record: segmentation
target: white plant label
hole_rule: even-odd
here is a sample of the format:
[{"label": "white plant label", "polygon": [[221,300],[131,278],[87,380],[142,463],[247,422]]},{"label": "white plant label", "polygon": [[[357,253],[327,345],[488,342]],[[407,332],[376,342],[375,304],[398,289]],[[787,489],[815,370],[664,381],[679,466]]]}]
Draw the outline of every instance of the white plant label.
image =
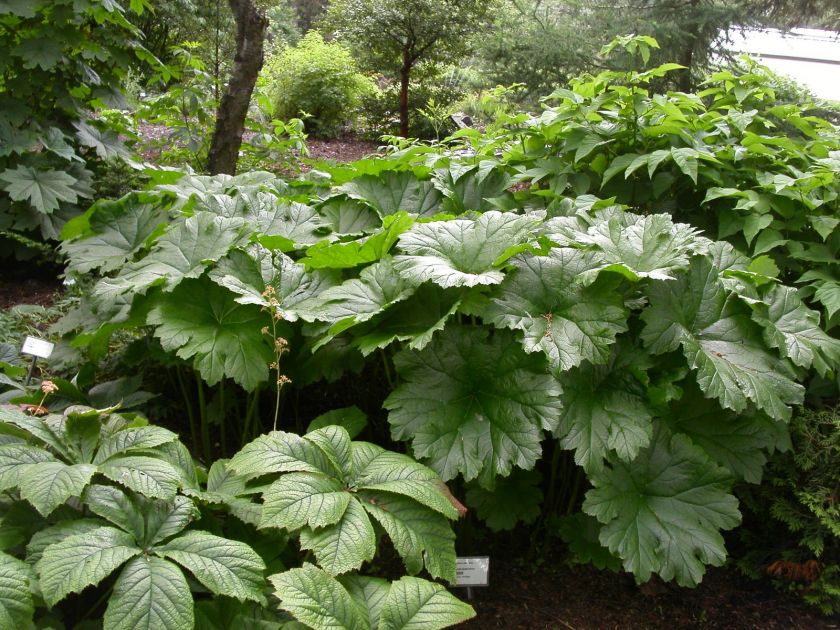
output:
[{"label": "white plant label", "polygon": [[455,586],[463,587],[474,586],[488,586],[490,559],[488,555],[482,557],[460,557],[456,558],[456,581]]},{"label": "white plant label", "polygon": [[54,348],[54,344],[48,341],[27,335],[24,342],[20,353],[46,359],[51,355]]}]

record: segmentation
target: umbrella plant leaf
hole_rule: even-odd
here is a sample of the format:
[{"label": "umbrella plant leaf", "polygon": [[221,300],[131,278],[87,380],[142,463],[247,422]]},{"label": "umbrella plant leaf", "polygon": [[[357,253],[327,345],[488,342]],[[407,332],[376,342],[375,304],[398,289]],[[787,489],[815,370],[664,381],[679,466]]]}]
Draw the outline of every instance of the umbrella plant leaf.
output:
[{"label": "umbrella plant leaf", "polygon": [[648,581],[654,572],[667,581],[674,579],[682,586],[696,586],[705,572],[704,565],[721,566],[725,560],[726,552],[720,531],[735,527],[741,521],[736,498],[730,494],[731,476],[727,470],[717,465],[685,436],[672,434],[661,426],[654,434],[650,444],[632,463],[618,462],[590,476],[593,488],[586,493],[582,510],[598,519],[601,525],[600,542],[623,560],[623,567],[642,581]]},{"label": "umbrella plant leaf", "polygon": [[445,480],[454,479],[460,472],[467,481],[479,477],[484,484],[491,484],[497,475],[507,476],[515,466],[530,470],[540,456],[543,430],[555,430],[560,414],[560,388],[555,379],[545,372],[544,362],[539,356],[525,354],[512,332],[497,330],[491,338],[488,330],[450,326],[421,351],[402,351],[394,359],[402,382],[385,401],[394,439],[410,440],[416,456],[426,459],[431,467]]},{"label": "umbrella plant leaf", "polygon": [[148,315],[148,323],[156,326],[155,336],[159,338],[164,349],[175,352],[182,359],[192,359],[195,368],[209,385],[214,385],[225,377],[232,379],[250,391],[268,379],[269,365],[275,358],[261,331],[268,318],[256,306],[239,304],[230,292],[205,279],[188,281],[171,293],[162,295]]},{"label": "umbrella plant leaf", "polygon": [[444,288],[499,284],[505,276],[498,267],[512,250],[529,241],[529,230],[536,225],[536,219],[511,213],[489,211],[474,219],[459,219],[416,224],[399,238],[399,249],[404,253],[394,257],[394,266],[402,276],[418,284],[429,280]]},{"label": "umbrella plant leaf", "polygon": [[478,314],[495,325],[524,331],[522,343],[526,352],[544,352],[548,358],[550,367],[558,371],[565,371],[585,361],[600,363],[606,362],[617,334],[625,330],[627,317],[622,294],[618,291],[617,278],[605,277],[587,287],[577,281],[579,275],[600,266],[600,258],[595,254],[569,248],[555,248],[546,256],[528,256],[514,259],[514,268],[492,294],[489,304]]}]

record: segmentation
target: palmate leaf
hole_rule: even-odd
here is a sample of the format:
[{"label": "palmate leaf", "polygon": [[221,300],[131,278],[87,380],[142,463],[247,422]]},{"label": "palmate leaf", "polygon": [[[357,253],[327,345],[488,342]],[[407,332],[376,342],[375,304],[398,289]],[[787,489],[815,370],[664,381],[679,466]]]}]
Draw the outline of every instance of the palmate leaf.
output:
[{"label": "palmate leaf", "polygon": [[490,161],[486,161],[478,166],[454,165],[436,172],[433,179],[436,185],[446,198],[441,207],[442,211],[454,214],[460,214],[468,210],[489,211],[495,209],[490,200],[500,197],[511,183],[512,179],[498,164]]},{"label": "palmate leaf", "polygon": [[738,414],[720,409],[719,405],[714,401],[703,397],[696,387],[688,383],[682,398],[672,403],[670,413],[666,419],[672,429],[688,436],[694,444],[703,449],[714,461],[728,469],[734,475],[750,483],[760,483],[768,452],[772,454],[776,450],[785,451],[791,448],[788,426],[783,421],[774,420],[759,412]]},{"label": "palmate leaf", "polygon": [[292,433],[276,431],[260,436],[245,446],[229,462],[228,467],[238,474],[254,477],[269,473],[302,472],[319,473],[326,476],[338,476],[339,472],[320,448],[305,438]]},{"label": "palmate leaf", "polygon": [[763,298],[762,302],[754,302],[750,304],[753,311],[751,318],[763,327],[763,337],[767,344],[780,350],[781,355],[788,358],[796,365],[807,368],[814,366],[823,377],[840,365],[840,342],[826,334],[820,327],[819,314],[804,305],[793,287],[774,285]]},{"label": "palmate leaf", "polygon": [[0,179],[7,183],[2,187],[14,201],[26,201],[40,213],[49,214],[58,209],[61,202],[76,203],[80,192],[72,187],[77,183],[77,179],[68,173],[51,169],[47,170],[40,170],[19,164],[15,169],[8,168],[0,174]]},{"label": "palmate leaf", "polygon": [[529,241],[529,230],[537,224],[536,218],[509,213],[490,211],[481,215],[476,219],[459,219],[416,224],[399,238],[399,249],[405,254],[394,256],[394,266],[401,275],[418,284],[429,280],[444,288],[499,284],[505,276],[498,267]]},{"label": "palmate leaf", "polygon": [[105,630],[135,630],[139,628],[165,628],[169,630],[192,630],[194,623],[193,598],[186,580],[180,569],[170,562],[153,556],[143,556],[132,560],[125,566],[114,586],[103,621]]},{"label": "palmate leaf", "polygon": [[48,606],[52,607],[70,593],[79,592],[89,585],[97,584],[127,560],[143,552],[135,544],[132,535],[111,527],[101,527],[95,530],[70,536],[46,548],[36,568],[39,575],[41,591]]},{"label": "palmate leaf", "polygon": [[[257,244],[250,246],[247,251],[233,250],[209,273],[209,277],[216,283],[237,295],[235,302],[242,304],[252,304],[273,309],[289,321],[297,321],[300,312],[309,314],[305,304],[319,297],[321,293],[338,283],[336,271],[306,271],[304,265],[297,263],[284,254],[271,252]],[[273,294],[267,296],[266,289],[270,287]],[[270,298],[275,299],[279,304],[271,305]]]},{"label": "palmate leaf", "polygon": [[148,323],[156,326],[155,335],[159,338],[164,349],[175,352],[180,358],[193,360],[193,365],[209,385],[214,385],[225,377],[231,378],[249,391],[268,379],[268,366],[274,357],[261,332],[267,318],[256,306],[238,304],[231,293],[206,279],[183,282],[173,293],[163,295],[148,315]]},{"label": "palmate leaf", "polygon": [[543,498],[543,494],[539,487],[542,478],[538,471],[515,470],[509,477],[498,479],[493,490],[488,490],[476,484],[468,488],[466,497],[467,503],[493,532],[512,530],[518,522],[533,523],[540,514],[540,508]]},{"label": "palmate leaf", "polygon": [[441,585],[418,578],[405,576],[392,584],[381,610],[379,630],[436,630],[461,623],[475,616],[475,612],[470,605],[460,601],[451,594]]},{"label": "palmate leaf", "polygon": [[0,446],[0,491],[5,491],[18,486],[21,478],[31,465],[35,465],[43,463],[58,463],[55,457],[49,452],[43,449],[25,444],[5,444]]},{"label": "palmate leaf", "polygon": [[313,207],[297,202],[283,202],[273,195],[268,193],[258,193],[260,200],[267,203],[260,203],[255,216],[251,220],[253,227],[259,232],[268,236],[267,243],[279,237],[287,242],[282,249],[286,250],[311,245],[321,240],[322,234],[327,226],[326,222]]},{"label": "palmate leaf", "polygon": [[32,504],[43,516],[47,516],[70,498],[80,496],[98,468],[91,464],[84,464],[68,465],[61,462],[44,462],[33,466],[28,466],[19,483],[21,496]]},{"label": "palmate leaf", "polygon": [[98,471],[109,479],[145,496],[169,500],[173,499],[181,482],[181,478],[176,469],[170,464],[162,459],[155,457],[140,455],[123,455],[108,460],[99,466]]},{"label": "palmate leaf", "polygon": [[162,222],[166,220],[166,211],[160,204],[144,203],[139,196],[131,196],[118,201],[100,201],[88,213],[89,230],[77,237],[62,244],[61,249],[69,259],[68,269],[80,273],[86,273],[94,269],[106,272],[118,269],[145,246],[148,240],[160,229]]},{"label": "palmate leaf", "polygon": [[320,205],[319,210],[335,234],[344,235],[360,235],[367,231],[380,227],[382,222],[377,212],[366,205],[355,200],[341,197],[334,197],[327,200]]},{"label": "palmate leaf", "polygon": [[362,611],[366,613],[370,628],[378,628],[382,608],[388,595],[391,585],[386,579],[353,574],[337,578],[340,584],[345,588]]},{"label": "palmate leaf", "polygon": [[29,569],[25,563],[5,553],[0,553],[0,627],[9,628],[24,628],[29,626],[34,612],[34,605],[29,584]]},{"label": "palmate leaf", "polygon": [[165,544],[154,548],[154,553],[174,561],[190,570],[197,580],[216,595],[226,595],[242,601],[250,600],[265,604],[263,592],[265,564],[258,554],[245,543],[213,535],[203,531],[189,531]]},{"label": "palmate leaf", "polygon": [[273,527],[284,528],[293,531],[308,525],[312,527],[323,527],[338,522],[346,510],[351,497],[339,480],[319,473],[303,472],[293,472],[284,475],[272,484],[263,494],[264,505],[261,527]]},{"label": "palmate leaf", "polygon": [[587,245],[600,253],[602,260],[601,266],[585,273],[584,278],[588,281],[594,280],[600,270],[618,271],[634,282],[642,278],[673,279],[675,272],[686,269],[689,263],[689,255],[706,252],[708,241],[700,236],[700,232],[686,224],[673,223],[670,216],[661,214],[644,216],[624,213],[612,216],[605,220],[596,220],[585,235],[580,233],[576,238],[580,244]]},{"label": "palmate leaf", "polygon": [[432,216],[436,213],[442,198],[440,193],[431,181],[421,181],[410,171],[386,171],[376,175],[364,174],[335,189],[335,192],[345,194],[350,198],[369,204],[383,218],[401,210],[422,217]]},{"label": "palmate leaf", "polygon": [[304,563],[302,567],[290,570],[283,573],[270,576],[269,580],[275,589],[275,594],[281,601],[282,607],[287,610],[297,619],[316,630],[367,630],[370,626],[363,610],[340,583],[327,573],[308,563]]},{"label": "palmate leaf", "polygon": [[560,376],[559,380],[564,392],[564,406],[556,434],[563,448],[575,451],[575,462],[589,473],[601,470],[609,453],[614,453],[623,461],[632,462],[640,450],[648,445],[651,437],[653,414],[647,403],[634,389],[629,369],[643,367],[639,354],[629,347],[624,345],[615,348],[608,364],[603,366],[594,366],[588,362]]},{"label": "palmate leaf", "polygon": [[332,525],[315,529],[306,526],[300,534],[301,549],[313,550],[319,566],[332,575],[338,575],[359,569],[364,562],[372,560],[376,552],[376,534],[367,514],[356,498],[350,498],[347,506],[339,521]]},{"label": "palmate leaf", "polygon": [[421,352],[402,351],[394,359],[403,383],[385,400],[394,439],[411,439],[415,455],[427,459],[431,467],[446,481],[461,473],[467,481],[479,477],[483,485],[492,485],[495,475],[508,475],[514,466],[531,469],[541,454],[542,431],[556,428],[561,406],[559,385],[545,370],[544,363],[539,356],[525,354],[512,333],[500,329],[488,340],[489,330],[450,326],[438,336]]},{"label": "palmate leaf", "polygon": [[586,287],[576,280],[581,274],[601,266],[600,258],[595,254],[568,248],[555,248],[546,256],[524,256],[514,260],[514,270],[509,272],[503,283],[491,293],[489,304],[478,313],[498,327],[505,327],[524,331],[523,346],[526,352],[543,351],[548,358],[550,367],[557,371],[566,371],[586,360],[596,364],[605,362],[609,356],[609,349],[617,334],[625,330],[627,318],[622,295],[617,289],[618,277],[604,277]]},{"label": "palmate leaf", "polygon": [[760,329],[742,310],[746,308],[727,295],[716,268],[705,258],[697,257],[692,260],[688,273],[671,282],[657,284],[649,288],[650,306],[641,316],[646,324],[641,336],[652,353],[659,354],[682,348],[690,367],[696,371],[697,382],[705,395],[717,398],[723,407],[738,412],[744,411],[750,401],[774,419],[786,420],[791,416],[790,404],[800,404],[804,389],[792,380],[793,374],[788,364],[769,353],[762,342]]},{"label": "palmate leaf", "polygon": [[200,277],[209,265],[223,257],[232,248],[243,245],[248,240],[245,220],[238,218],[226,218],[207,212],[199,212],[176,223],[159,239],[146,257],[124,267],[116,278],[100,280],[93,294],[103,299],[111,299],[125,292],[144,292],[151,286],[161,284],[166,292],[174,289],[183,279]]},{"label": "palmate leaf", "polygon": [[593,516],[603,525],[600,535],[601,543],[622,559],[624,568],[642,581],[646,581],[656,572],[665,580],[675,579],[681,586],[696,586],[702,578],[705,564],[721,566],[727,556],[720,530],[734,528],[741,521],[736,498],[730,494],[731,477],[728,471],[718,466],[685,436],[672,434],[661,426],[655,431],[650,446],[642,451],[632,463],[615,462],[611,468],[589,475],[594,488],[587,492],[583,505],[584,512]]}]

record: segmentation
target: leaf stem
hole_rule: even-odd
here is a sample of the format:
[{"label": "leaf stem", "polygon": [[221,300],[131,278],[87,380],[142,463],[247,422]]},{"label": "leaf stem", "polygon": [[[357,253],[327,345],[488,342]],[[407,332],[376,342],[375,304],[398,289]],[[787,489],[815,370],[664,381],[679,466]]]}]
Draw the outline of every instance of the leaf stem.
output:
[{"label": "leaf stem", "polygon": [[390,368],[389,362],[389,358],[386,353],[384,349],[380,349],[380,354],[382,361],[383,367],[388,384],[391,391],[393,391],[395,387],[395,383],[393,375]]},{"label": "leaf stem", "polygon": [[220,417],[219,415],[220,446],[222,454],[226,456],[227,454],[226,421],[225,392],[225,380],[223,377],[219,384],[219,397]]},{"label": "leaf stem", "polygon": [[212,457],[209,426],[204,389],[201,377],[197,371],[195,373],[196,387],[198,395],[200,420],[201,436],[202,449],[205,463],[209,463]]},{"label": "leaf stem", "polygon": [[175,370],[176,376],[184,403],[186,409],[190,430],[192,445],[195,449],[198,445],[198,434],[196,424],[195,416],[192,404],[180,367],[176,365]]}]

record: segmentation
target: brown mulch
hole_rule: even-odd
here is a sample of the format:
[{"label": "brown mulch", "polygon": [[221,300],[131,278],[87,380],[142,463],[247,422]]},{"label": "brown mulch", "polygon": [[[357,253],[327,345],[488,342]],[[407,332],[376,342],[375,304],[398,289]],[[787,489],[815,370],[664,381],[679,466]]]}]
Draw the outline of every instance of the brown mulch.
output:
[{"label": "brown mulch", "polygon": [[376,142],[364,140],[353,137],[346,137],[332,140],[307,139],[307,146],[312,160],[324,159],[339,162],[345,162],[356,161],[376,152],[379,146]]},{"label": "brown mulch", "polygon": [[[512,561],[492,560],[489,587],[472,589],[472,603],[478,617],[458,627],[465,630],[518,629],[541,630],[604,630],[608,629],[671,630],[691,628],[738,630],[779,630],[786,629],[819,630],[840,629],[840,618],[827,618],[800,600],[776,591],[768,581],[750,581],[730,568],[709,570],[702,583],[695,590],[655,581],[638,587],[630,575],[598,570],[590,566],[547,565],[538,567]],[[453,589],[457,597],[466,598],[465,589]]]},{"label": "brown mulch", "polygon": [[[56,270],[42,270],[38,269],[25,271],[19,263],[11,268],[4,269],[0,277],[0,309],[7,309],[20,304],[35,304],[43,306],[49,306],[53,304],[61,293],[62,285]],[[36,275],[27,275],[27,273]]]}]

